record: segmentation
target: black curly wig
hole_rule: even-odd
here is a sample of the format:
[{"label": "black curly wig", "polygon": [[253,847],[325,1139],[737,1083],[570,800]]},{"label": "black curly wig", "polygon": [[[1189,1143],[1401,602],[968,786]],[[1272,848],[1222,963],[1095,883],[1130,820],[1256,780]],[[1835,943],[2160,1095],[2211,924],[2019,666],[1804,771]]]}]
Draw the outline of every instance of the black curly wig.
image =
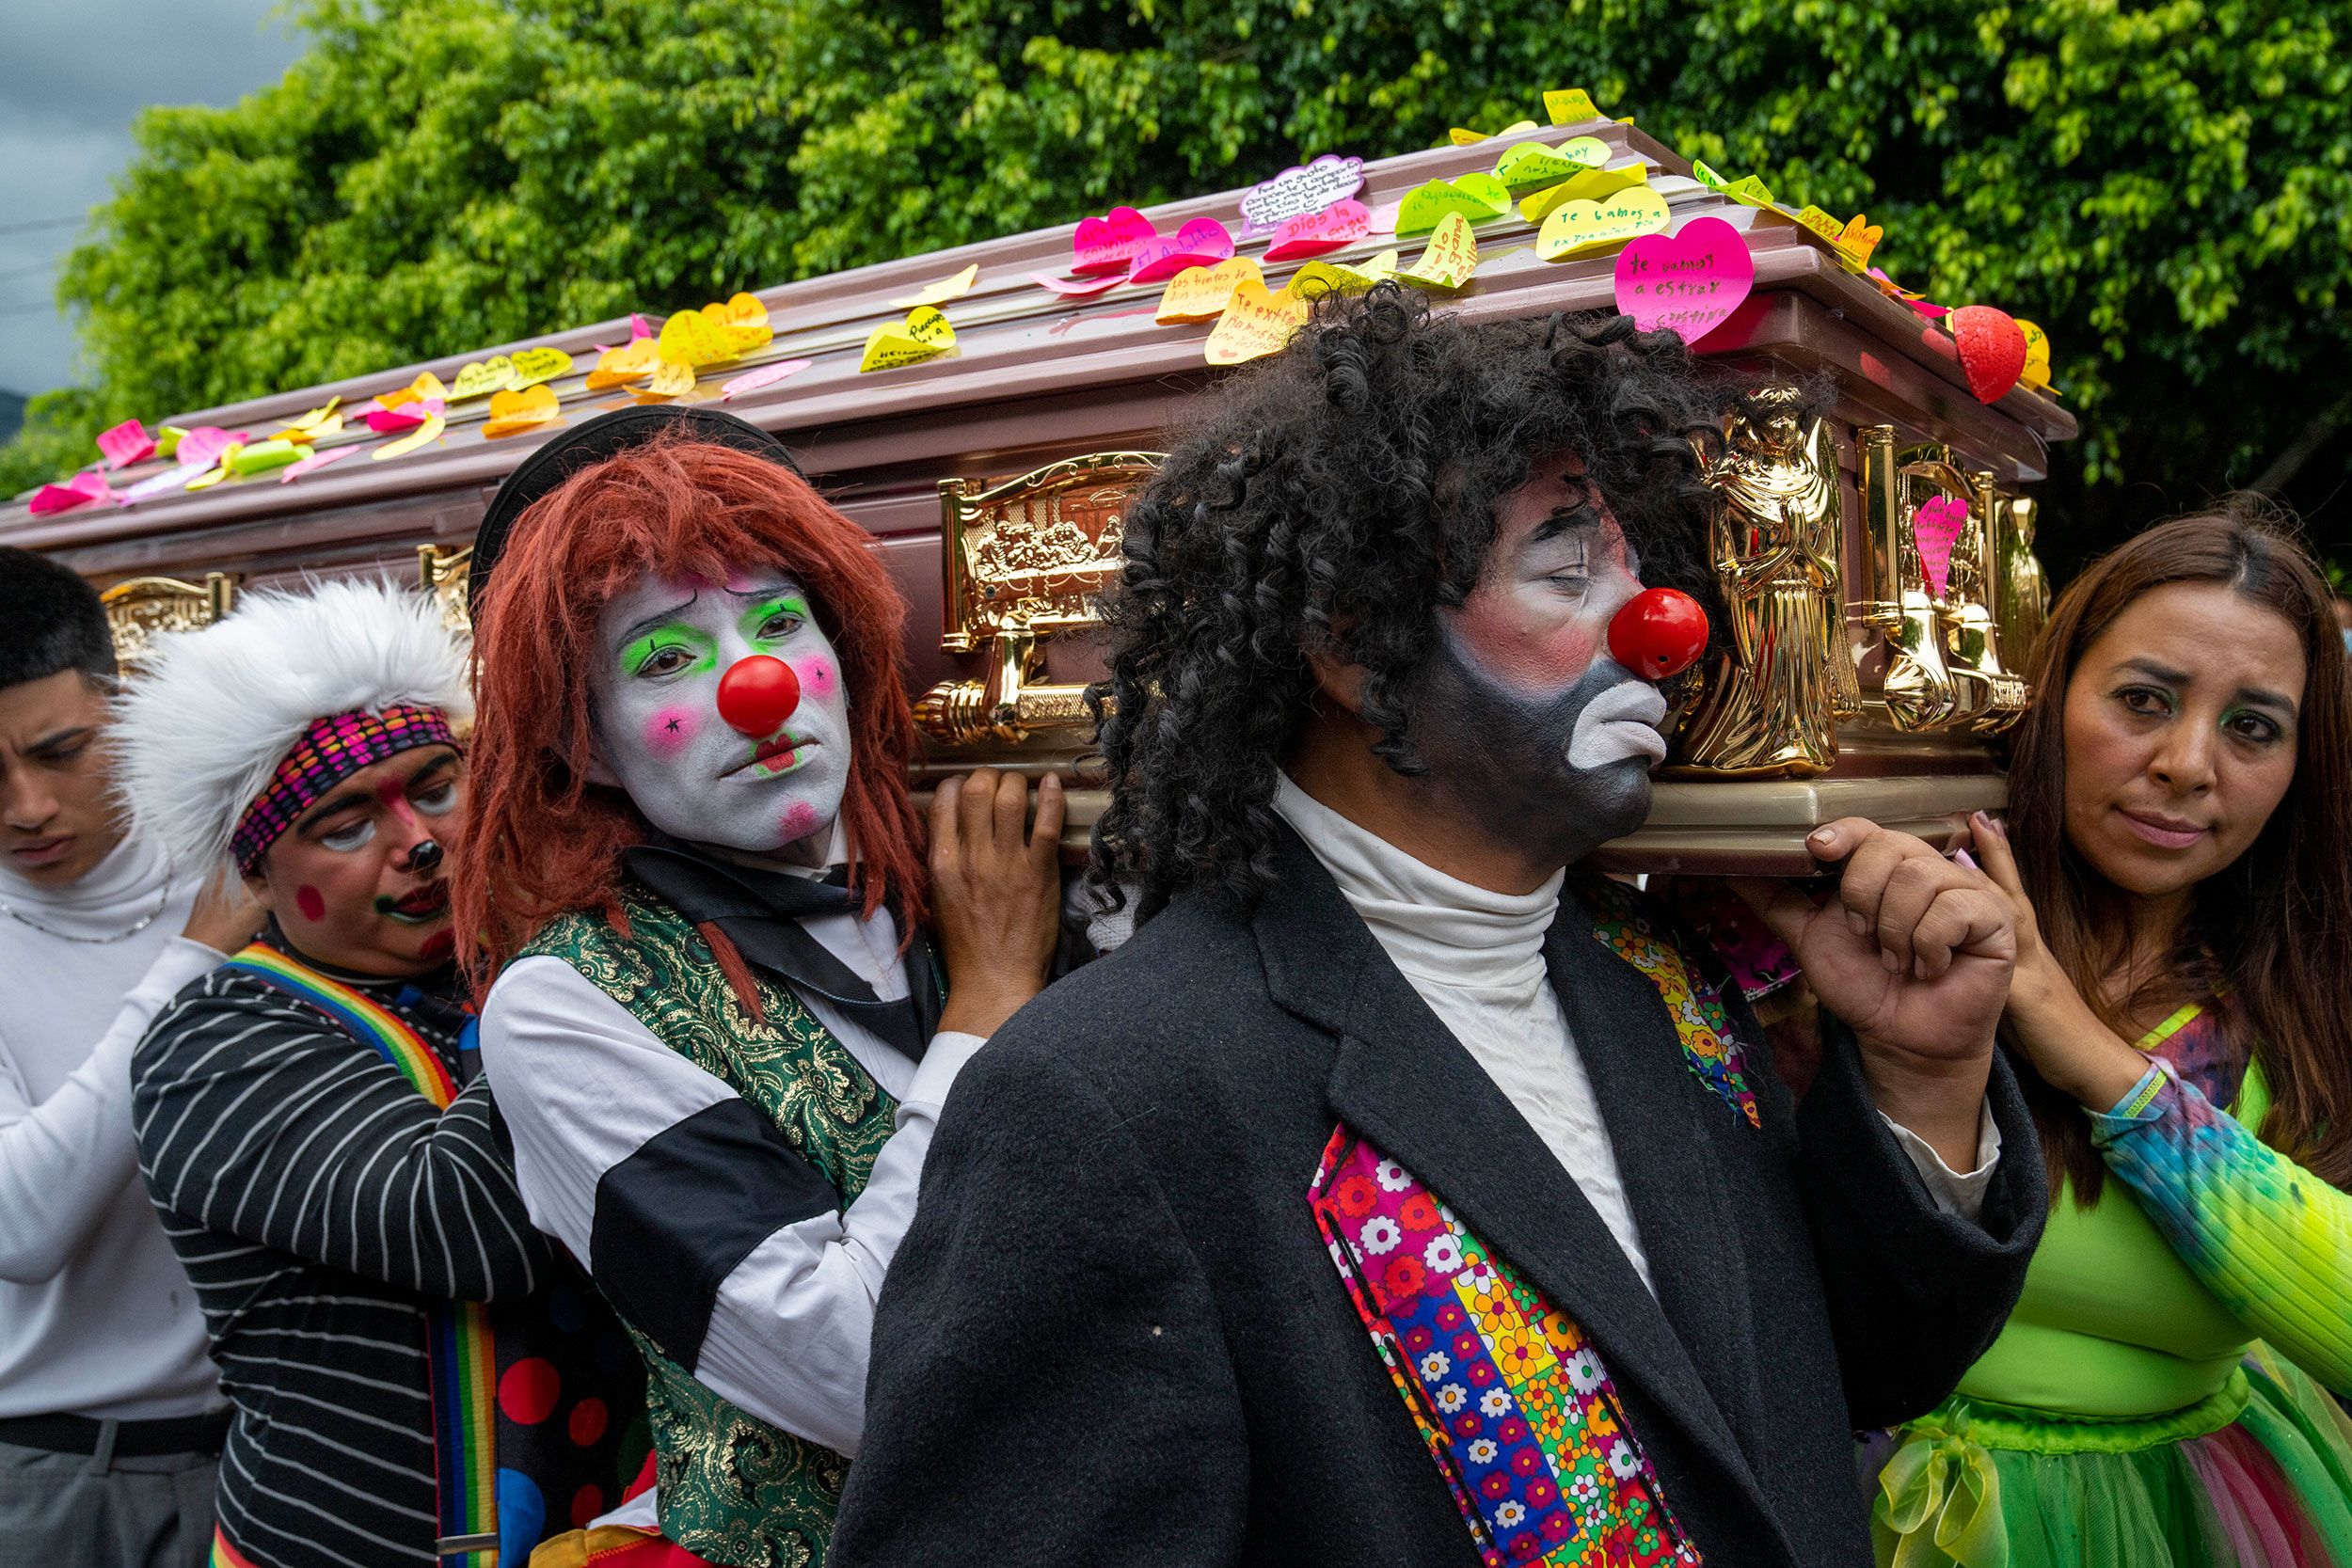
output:
[{"label": "black curly wig", "polygon": [[1474,323],[1431,312],[1422,294],[1385,283],[1358,297],[1326,299],[1287,348],[1215,393],[1126,519],[1124,578],[1102,604],[1111,647],[1110,678],[1089,689],[1111,799],[1093,833],[1094,885],[1110,903],[1139,888],[1137,918],[1150,919],[1178,892],[1201,891],[1246,911],[1273,880],[1273,801],[1278,775],[1315,689],[1307,655],[1324,650],[1366,671],[1361,716],[1384,734],[1375,750],[1402,773],[1420,772],[1403,696],[1437,643],[1438,609],[1460,606],[1475,585],[1495,534],[1494,502],[1530,478],[1534,458],[1565,450],[1584,460],[1587,511],[1595,486],[1643,562],[1643,580],[1716,599],[1704,568],[1706,471],[1736,394],[1708,375],[1671,331],[1638,332],[1629,317],[1600,314]]}]

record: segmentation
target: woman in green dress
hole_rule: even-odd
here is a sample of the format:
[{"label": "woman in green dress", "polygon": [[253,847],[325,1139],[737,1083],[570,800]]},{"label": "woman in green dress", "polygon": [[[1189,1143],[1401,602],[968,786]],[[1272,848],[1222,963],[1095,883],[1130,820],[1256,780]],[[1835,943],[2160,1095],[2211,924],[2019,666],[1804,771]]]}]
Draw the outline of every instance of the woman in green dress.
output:
[{"label": "woman in green dress", "polygon": [[2344,657],[2323,580],[2295,542],[2257,517],[2227,511],[2158,526],[2095,562],[2060,598],[2034,660],[2037,705],[2017,733],[2007,828],[1979,816],[1974,836],[1985,870],[2016,902],[2021,948],[2004,1036],[2023,1064],[2051,1170],[2054,1212],[2012,1319],[1951,1400],[1879,1448],[1875,1517],[1882,1564],[2017,1568],[2265,1568],[2352,1562],[2352,1426],[2330,1395],[2352,1386],[2352,730]]}]

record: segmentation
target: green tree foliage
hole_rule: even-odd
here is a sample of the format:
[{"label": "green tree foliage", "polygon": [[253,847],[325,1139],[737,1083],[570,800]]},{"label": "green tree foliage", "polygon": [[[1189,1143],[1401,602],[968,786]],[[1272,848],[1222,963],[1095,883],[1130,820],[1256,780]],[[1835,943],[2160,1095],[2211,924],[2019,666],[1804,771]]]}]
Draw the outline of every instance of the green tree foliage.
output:
[{"label": "green tree foliage", "polygon": [[2058,454],[2048,547],[2063,562],[2127,521],[2259,480],[2315,507],[2352,469],[2352,24],[2338,8],[2280,0],[1572,0],[1533,7],[1488,0],[312,0],[299,15],[315,42],[282,83],[227,110],[152,110],[137,127],[141,154],[65,271],[64,298],[84,312],[95,386],[43,398],[0,482],[23,483],[86,452],[92,429],[501,341],[633,309],[665,309],[781,280],[1244,182],[1326,150],[1381,155],[1534,116],[1546,87],[1580,85],[1666,142],[1730,172],[1759,171],[1780,195],[1885,224],[1881,261],[1945,303],[1990,302],[2042,323],[2087,438]]}]

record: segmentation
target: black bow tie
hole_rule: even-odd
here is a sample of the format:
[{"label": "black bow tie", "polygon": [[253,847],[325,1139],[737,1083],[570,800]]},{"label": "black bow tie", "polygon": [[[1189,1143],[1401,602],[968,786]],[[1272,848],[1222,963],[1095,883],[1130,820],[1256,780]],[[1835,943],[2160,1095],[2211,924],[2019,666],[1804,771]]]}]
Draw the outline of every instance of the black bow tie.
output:
[{"label": "black bow tie", "polygon": [[750,963],[766,970],[803,994],[814,994],[838,1008],[911,1058],[920,1060],[942,1010],[943,997],[930,942],[916,930],[904,957],[909,996],[898,1001],[882,1000],[871,985],[801,927],[805,919],[860,912],[863,900],[848,887],[848,867],[835,867],[820,879],[726,862],[682,841],[661,838],[629,848],[623,855],[626,871],[695,924],[715,924]]}]

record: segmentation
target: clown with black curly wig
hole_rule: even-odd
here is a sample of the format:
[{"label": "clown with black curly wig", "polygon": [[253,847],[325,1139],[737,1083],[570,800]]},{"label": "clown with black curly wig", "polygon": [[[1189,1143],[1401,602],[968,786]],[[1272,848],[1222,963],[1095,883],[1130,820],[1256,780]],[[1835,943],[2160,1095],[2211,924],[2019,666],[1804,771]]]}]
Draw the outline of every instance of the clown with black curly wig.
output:
[{"label": "clown with black curly wig", "polygon": [[1002,1030],[947,1104],[876,1326],[866,1430],[830,1561],[843,1565],[961,1563],[977,1540],[1004,1562],[1857,1565],[1872,1554],[1849,1434],[1932,1408],[1996,1330],[2020,1287],[2046,1202],[2028,1117],[1992,1046],[2016,946],[2005,907],[1978,872],[1862,819],[1831,824],[1810,845],[1843,878],[1818,904],[1792,886],[1748,890],[1822,1001],[1822,1063],[1799,1104],[1715,954],[1639,893],[1585,870],[1592,850],[1642,824],[1671,705],[1661,684],[1705,644],[1697,588],[1722,420],[1740,401],[1672,338],[1616,316],[1472,322],[1390,286],[1325,306],[1285,351],[1216,393],[1128,518],[1109,682],[1097,693],[1112,799],[1096,830],[1097,876],[1140,922],[1126,946],[1047,990]]}]

